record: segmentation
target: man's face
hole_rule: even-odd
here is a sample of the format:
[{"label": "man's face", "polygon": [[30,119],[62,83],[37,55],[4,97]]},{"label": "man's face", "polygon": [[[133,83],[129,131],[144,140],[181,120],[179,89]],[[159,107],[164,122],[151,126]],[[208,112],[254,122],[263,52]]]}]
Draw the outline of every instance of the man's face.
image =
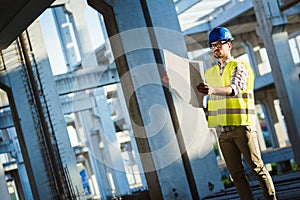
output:
[{"label": "man's face", "polygon": [[215,58],[223,58],[228,57],[229,54],[230,56],[230,51],[232,47],[232,43],[231,42],[223,41],[215,41],[217,42],[212,42],[210,45],[210,47],[212,50]]}]

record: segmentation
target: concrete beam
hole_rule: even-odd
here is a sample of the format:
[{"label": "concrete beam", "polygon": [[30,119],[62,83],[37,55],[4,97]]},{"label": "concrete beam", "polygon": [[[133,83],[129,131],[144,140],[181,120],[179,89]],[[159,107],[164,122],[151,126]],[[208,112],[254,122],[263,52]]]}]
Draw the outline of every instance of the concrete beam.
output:
[{"label": "concrete beam", "polygon": [[242,1],[235,4],[235,5],[223,11],[216,16],[213,16],[212,20],[203,24],[201,24],[192,28],[185,30],[184,33],[185,35],[189,35],[196,34],[200,32],[207,31],[211,30],[211,28],[216,27],[228,22],[229,21],[236,18],[243,13],[252,8],[253,8],[252,2],[250,1]]},{"label": "concrete beam", "polygon": [[91,89],[119,82],[119,79],[117,71],[113,64],[112,64],[106,68],[104,71],[99,68],[89,68],[81,69],[72,73],[68,73],[55,76],[55,82],[58,93],[60,96],[72,93],[74,93]]},{"label": "concrete beam", "polygon": [[12,115],[10,111],[11,110],[7,110],[7,111],[0,112],[0,129],[6,129],[14,126],[14,121],[13,123]]},{"label": "concrete beam", "polygon": [[186,30],[183,32],[185,36],[186,35],[191,35],[203,32],[208,32],[211,28],[211,26],[209,22],[204,22],[206,23],[201,24]]},{"label": "concrete beam", "polygon": [[177,13],[178,15],[184,12],[196,4],[202,1],[200,0],[178,0],[175,4]]},{"label": "concrete beam", "polygon": [[273,78],[272,73],[268,73],[262,76],[259,76],[255,78],[255,84],[254,89],[257,90],[258,90],[274,83],[274,79]]},{"label": "concrete beam", "polygon": [[262,158],[267,165],[267,163],[280,162],[290,160],[294,158],[293,150],[291,146],[283,148],[277,148],[275,149],[262,151]]},{"label": "concrete beam", "polygon": [[0,154],[3,153],[9,153],[14,151],[14,148],[12,140],[5,140],[1,142],[0,143]]},{"label": "concrete beam", "polygon": [[283,14],[287,16],[299,14],[300,12],[300,3],[297,3],[297,4],[289,8],[284,11],[283,10]]},{"label": "concrete beam", "polygon": [[88,110],[93,109],[94,105],[94,104],[93,100],[89,97],[89,94],[84,93],[80,93],[78,94],[73,95],[75,96],[70,96],[64,95],[66,96],[60,96],[60,101],[63,113],[66,114],[67,114],[84,111],[84,110]]},{"label": "concrete beam", "polygon": [[225,10],[216,16],[210,21],[211,27],[216,27],[228,22],[238,17],[238,16],[252,8],[253,8],[252,2],[250,1],[242,1],[235,4],[235,5]]}]

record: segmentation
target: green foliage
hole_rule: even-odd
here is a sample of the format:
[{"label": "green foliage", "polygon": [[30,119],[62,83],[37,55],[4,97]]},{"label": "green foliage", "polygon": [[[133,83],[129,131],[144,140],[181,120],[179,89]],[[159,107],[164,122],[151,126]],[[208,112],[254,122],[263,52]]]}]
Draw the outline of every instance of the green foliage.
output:
[{"label": "green foliage", "polygon": [[296,160],[292,160],[291,164],[292,168],[292,170],[297,170],[298,167],[296,162],[294,161]]},{"label": "green foliage", "polygon": [[234,186],[233,180],[232,182],[230,178],[231,177],[229,177],[225,175],[222,176],[222,181],[224,185],[225,188],[228,188]]}]

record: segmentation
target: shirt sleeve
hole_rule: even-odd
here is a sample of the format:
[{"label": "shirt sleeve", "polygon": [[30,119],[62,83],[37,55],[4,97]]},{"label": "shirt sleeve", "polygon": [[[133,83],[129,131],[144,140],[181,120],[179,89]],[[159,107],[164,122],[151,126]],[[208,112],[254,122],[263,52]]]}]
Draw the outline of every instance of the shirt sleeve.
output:
[{"label": "shirt sleeve", "polygon": [[248,70],[247,69],[244,65],[245,64],[239,63],[232,74],[230,86],[231,87],[233,91],[231,95],[234,96],[240,93],[241,90],[246,90],[247,88],[247,81],[249,74]]}]

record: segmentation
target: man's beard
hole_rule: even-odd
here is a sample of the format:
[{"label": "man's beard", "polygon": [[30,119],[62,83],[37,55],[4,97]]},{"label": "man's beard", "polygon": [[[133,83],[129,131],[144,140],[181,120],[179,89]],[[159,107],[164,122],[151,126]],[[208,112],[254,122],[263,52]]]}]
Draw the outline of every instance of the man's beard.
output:
[{"label": "man's beard", "polygon": [[[219,50],[215,50],[217,51],[214,51],[214,57],[217,58],[221,58],[222,57]],[[215,52],[216,52],[216,53],[215,54]]]}]

